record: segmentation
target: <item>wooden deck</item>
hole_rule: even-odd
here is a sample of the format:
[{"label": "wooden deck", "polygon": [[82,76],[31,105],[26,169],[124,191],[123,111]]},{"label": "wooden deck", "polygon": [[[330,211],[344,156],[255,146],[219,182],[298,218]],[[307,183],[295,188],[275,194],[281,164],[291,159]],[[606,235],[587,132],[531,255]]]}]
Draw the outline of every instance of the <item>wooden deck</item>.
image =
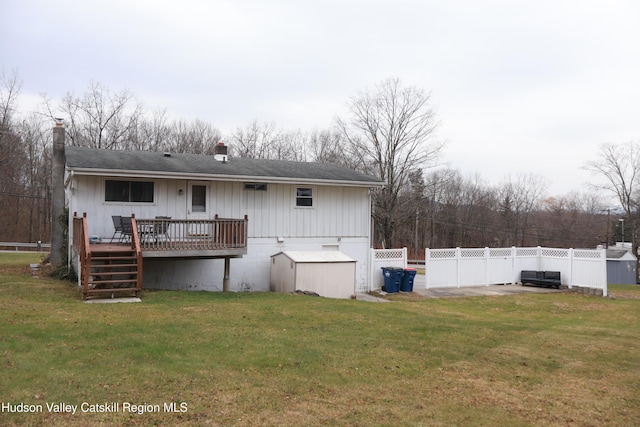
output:
[{"label": "wooden deck", "polygon": [[143,257],[158,257],[162,258],[171,257],[217,258],[232,257],[239,257],[247,253],[247,216],[243,219],[228,219],[216,217],[212,220],[191,220],[181,219],[177,220],[160,218],[152,219],[136,219],[138,235],[140,239]]},{"label": "wooden deck", "polygon": [[[155,248],[152,246],[148,245],[140,250],[143,258],[223,258],[230,257],[232,258],[241,257],[247,253],[247,248],[231,248],[203,249],[194,248],[190,249],[186,248]],[[92,253],[97,251],[104,252],[118,252],[130,247],[130,243],[120,243],[115,242],[111,243],[94,243],[89,245]],[[193,242],[188,242],[188,244],[193,244]]]},{"label": "wooden deck", "polygon": [[137,297],[142,288],[143,258],[225,258],[225,274],[222,288],[229,289],[229,259],[240,257],[247,253],[247,216],[243,219],[225,219],[216,217],[212,220],[174,220],[167,218],[143,219],[131,218],[131,229],[119,234],[116,241],[100,243],[90,243],[86,213],[81,218],[74,214],[73,225],[73,248],[78,255],[80,267],[78,273],[79,283],[85,300],[93,296],[109,296],[133,294]]}]

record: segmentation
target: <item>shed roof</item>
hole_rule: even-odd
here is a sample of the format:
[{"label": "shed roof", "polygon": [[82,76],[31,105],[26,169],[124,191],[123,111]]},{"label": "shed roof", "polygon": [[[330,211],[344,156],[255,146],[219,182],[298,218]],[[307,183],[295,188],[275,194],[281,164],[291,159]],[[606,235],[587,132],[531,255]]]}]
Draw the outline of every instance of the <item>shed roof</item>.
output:
[{"label": "shed roof", "polygon": [[217,161],[212,155],[204,155],[173,153],[167,154],[160,152],[111,150],[70,146],[65,148],[67,168],[75,173],[92,175],[149,176],[184,178],[194,177],[216,179],[246,180],[250,179],[271,182],[291,181],[304,182],[320,181],[330,183],[339,183],[344,185],[367,186],[381,186],[385,184],[378,179],[337,164],[242,158],[231,158],[226,162]]},{"label": "shed roof", "polygon": [[271,256],[274,257],[279,255],[283,255],[295,262],[304,263],[325,263],[348,262],[355,262],[356,260],[339,251],[284,251]]},{"label": "shed roof", "polygon": [[631,251],[627,249],[621,248],[608,248],[606,251],[606,259],[611,260],[634,260],[636,259]]}]

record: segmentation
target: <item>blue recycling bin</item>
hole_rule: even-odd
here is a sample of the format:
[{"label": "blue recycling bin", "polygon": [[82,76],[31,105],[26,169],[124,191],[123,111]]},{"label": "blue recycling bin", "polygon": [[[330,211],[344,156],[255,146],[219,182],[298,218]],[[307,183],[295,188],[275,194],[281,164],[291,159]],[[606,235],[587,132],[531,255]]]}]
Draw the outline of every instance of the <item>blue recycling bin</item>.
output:
[{"label": "blue recycling bin", "polygon": [[404,274],[400,286],[400,292],[413,292],[414,279],[417,272],[416,269],[409,268],[404,269]]},{"label": "blue recycling bin", "polygon": [[383,274],[384,280],[383,290],[388,293],[394,293],[399,292],[401,283],[404,275],[404,269],[395,267],[382,267]]}]

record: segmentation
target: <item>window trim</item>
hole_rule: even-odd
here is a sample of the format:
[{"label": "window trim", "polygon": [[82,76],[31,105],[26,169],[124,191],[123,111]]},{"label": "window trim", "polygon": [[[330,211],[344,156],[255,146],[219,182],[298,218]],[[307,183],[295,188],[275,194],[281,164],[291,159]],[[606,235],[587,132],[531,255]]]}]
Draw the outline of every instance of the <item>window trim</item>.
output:
[{"label": "window trim", "polygon": [[[317,194],[317,190],[315,186],[305,185],[295,185],[293,188],[293,196],[294,208],[299,209],[314,209],[316,206],[316,201],[315,201]],[[311,190],[311,196],[299,196],[297,191],[301,189]],[[311,200],[311,205],[299,205],[298,202],[299,198],[304,200],[307,199]]]},{"label": "window trim", "polygon": [[[113,205],[144,205],[151,206],[156,204],[157,196],[157,180],[153,179],[136,179],[116,177],[104,177],[102,184],[102,199],[104,204]],[[107,200],[107,181],[113,181],[128,182],[130,187],[132,182],[140,182],[151,183],[153,186],[152,201],[130,201]],[[129,191],[129,198],[131,198],[131,191]]]},{"label": "window trim", "polygon": [[[207,214],[209,209],[210,200],[209,199],[209,186],[204,183],[190,183],[190,199],[189,201],[190,213],[195,214]],[[196,187],[203,188],[204,194],[201,195],[204,196],[204,205],[194,205],[194,190]],[[195,210],[194,207],[198,207],[198,208],[202,207],[203,210]]]}]

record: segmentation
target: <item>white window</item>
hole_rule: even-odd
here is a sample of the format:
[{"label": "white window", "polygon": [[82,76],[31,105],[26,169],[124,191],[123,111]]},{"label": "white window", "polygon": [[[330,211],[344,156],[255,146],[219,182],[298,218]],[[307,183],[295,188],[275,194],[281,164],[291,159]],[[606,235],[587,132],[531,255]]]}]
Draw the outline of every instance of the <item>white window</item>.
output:
[{"label": "white window", "polygon": [[313,200],[313,188],[309,187],[296,187],[296,207],[314,207]]}]

